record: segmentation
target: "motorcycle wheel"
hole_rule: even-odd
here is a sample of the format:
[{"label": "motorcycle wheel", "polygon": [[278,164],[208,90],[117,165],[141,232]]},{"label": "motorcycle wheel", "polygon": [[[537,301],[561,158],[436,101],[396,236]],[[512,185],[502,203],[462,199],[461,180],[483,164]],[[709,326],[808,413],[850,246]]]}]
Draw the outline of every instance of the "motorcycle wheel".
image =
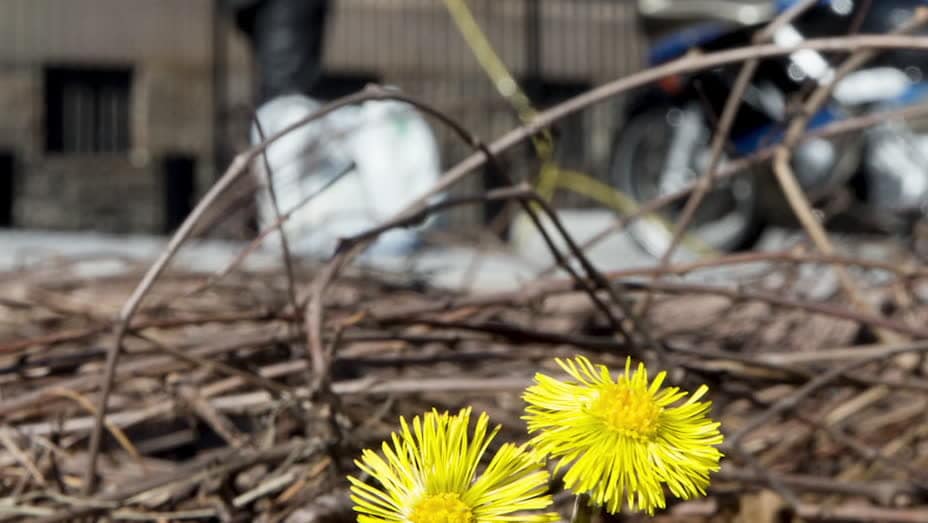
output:
[{"label": "motorcycle wheel", "polygon": [[[609,168],[610,183],[638,204],[675,192],[702,175],[709,161],[711,133],[698,102],[682,105],[659,103],[632,114],[616,137]],[[759,215],[757,185],[752,175],[741,176],[716,181],[715,187],[703,200],[686,232],[690,241],[681,242],[673,259],[685,260],[704,256],[707,251],[732,252],[755,244],[763,228]],[[671,243],[671,228],[685,205],[685,198],[663,208],[660,216],[665,224],[647,219],[638,219],[627,228],[631,237],[648,255],[662,257]],[[683,141],[678,137],[682,134],[688,135]],[[669,160],[677,164],[668,168]]]}]

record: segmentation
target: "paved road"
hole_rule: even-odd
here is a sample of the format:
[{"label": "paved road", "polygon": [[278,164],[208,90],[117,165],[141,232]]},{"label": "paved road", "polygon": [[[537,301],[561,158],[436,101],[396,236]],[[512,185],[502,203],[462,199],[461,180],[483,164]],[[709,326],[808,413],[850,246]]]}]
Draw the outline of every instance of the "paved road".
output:
[{"label": "paved road", "polygon": [[[382,257],[376,260],[377,267],[405,274],[418,274],[435,285],[456,287],[467,284],[475,291],[512,289],[535,278],[538,272],[552,264],[553,260],[540,235],[528,223],[518,223],[514,228],[512,253],[482,253],[470,248],[426,249],[412,258]],[[164,247],[166,238],[145,236],[114,236],[91,233],[60,233],[8,230],[0,232],[0,272],[62,257],[71,259],[93,257],[78,264],[75,269],[87,276],[113,273],[124,269],[124,264],[112,258],[121,257],[150,263]],[[237,242],[210,240],[193,242],[183,248],[174,265],[196,271],[217,271],[226,266],[245,245]],[[651,266],[655,261],[640,250],[628,236],[615,235],[586,253],[592,262],[602,271]],[[577,241],[582,242],[611,223],[610,212],[585,211],[561,211],[561,219]],[[280,262],[276,241],[270,240],[267,247],[249,256],[245,267],[256,270],[277,267]],[[776,249],[789,241],[791,234],[781,230],[771,230],[761,241],[761,249]],[[741,267],[737,273],[727,269],[700,274],[697,278],[707,281],[728,280],[758,268]],[[879,257],[885,256],[885,249],[851,241],[859,255]],[[834,285],[826,275],[819,283],[827,289]],[[101,254],[108,258],[100,262]]]}]

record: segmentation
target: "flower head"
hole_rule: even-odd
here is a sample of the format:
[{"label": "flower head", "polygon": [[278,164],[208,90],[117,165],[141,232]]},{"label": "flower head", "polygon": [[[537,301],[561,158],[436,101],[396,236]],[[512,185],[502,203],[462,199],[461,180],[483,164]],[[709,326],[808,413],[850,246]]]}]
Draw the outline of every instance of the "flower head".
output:
[{"label": "flower head", "polygon": [[552,499],[547,493],[549,474],[526,449],[509,443],[503,444],[478,477],[478,466],[491,441],[499,430],[498,426],[488,433],[488,417],[481,412],[471,437],[469,432],[470,408],[465,408],[456,415],[434,411],[413,418],[411,426],[401,417],[401,432],[392,434],[391,442],[383,442],[380,454],[368,449],[355,462],[358,467],[380,483],[380,488],[369,485],[354,477],[348,477],[359,523],[405,522],[416,523],[494,523],[511,522],[544,523],[557,521],[557,514],[537,512],[551,505]]},{"label": "flower head", "polygon": [[539,453],[559,459],[557,469],[568,466],[563,480],[567,489],[590,495],[592,501],[613,513],[618,512],[625,497],[629,507],[653,514],[655,509],[665,507],[664,484],[675,496],[685,499],[705,494],[710,472],[718,470],[721,452],[715,447],[723,442],[718,423],[707,417],[712,402],[698,402],[708,389],[703,385],[685,401],[675,405],[688,394],[676,387],[660,388],[667,374],[662,371],[649,383],[645,366],[639,363],[636,371],[631,372],[631,358],[627,359],[624,373],[614,380],[606,366],[593,364],[581,355],[571,360],[555,360],[575,381],[561,381],[540,373],[535,376],[536,384],[528,388],[523,397],[528,404],[525,418],[529,432],[535,434],[530,443]]}]

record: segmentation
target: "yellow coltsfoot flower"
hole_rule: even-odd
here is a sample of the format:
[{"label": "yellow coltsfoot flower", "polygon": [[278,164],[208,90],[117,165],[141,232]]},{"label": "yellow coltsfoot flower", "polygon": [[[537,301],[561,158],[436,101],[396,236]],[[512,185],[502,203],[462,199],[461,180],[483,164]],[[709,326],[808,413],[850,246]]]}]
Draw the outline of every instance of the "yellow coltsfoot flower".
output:
[{"label": "yellow coltsfoot flower", "polygon": [[676,387],[661,388],[667,372],[661,372],[649,383],[645,366],[641,363],[633,373],[629,357],[624,372],[614,381],[607,366],[592,364],[585,356],[572,359],[555,361],[576,381],[561,381],[540,373],[535,376],[536,384],[528,388],[523,397],[528,404],[525,417],[530,434],[535,434],[530,443],[541,454],[559,459],[556,469],[568,467],[564,477],[565,487],[578,494],[588,494],[592,502],[614,513],[619,512],[624,497],[631,509],[654,513],[655,509],[665,507],[664,484],[677,497],[686,499],[705,494],[710,472],[717,471],[722,454],[716,447],[724,441],[718,423],[707,417],[712,402],[699,402],[709,389],[703,385],[684,402],[673,406],[688,394]]},{"label": "yellow coltsfoot flower", "polygon": [[558,521],[557,513],[541,513],[553,503],[548,492],[549,474],[527,449],[509,443],[503,444],[478,477],[478,466],[491,441],[499,430],[499,425],[488,433],[488,416],[482,412],[478,418],[472,436],[469,431],[471,408],[465,408],[455,415],[433,411],[414,418],[410,426],[401,416],[401,432],[392,434],[391,442],[383,442],[380,454],[368,449],[355,464],[364,472],[380,483],[380,487],[368,485],[357,478],[348,476],[359,523],[401,522],[406,523],[495,523],[510,522],[543,523]]}]

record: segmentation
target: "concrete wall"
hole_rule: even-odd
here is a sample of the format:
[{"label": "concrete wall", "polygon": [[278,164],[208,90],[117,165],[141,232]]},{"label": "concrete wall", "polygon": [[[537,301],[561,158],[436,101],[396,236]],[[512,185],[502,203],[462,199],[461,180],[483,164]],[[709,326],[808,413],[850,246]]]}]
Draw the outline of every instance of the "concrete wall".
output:
[{"label": "concrete wall", "polygon": [[[199,190],[201,195],[224,166],[213,165],[212,0],[1,0],[0,11],[0,148],[12,149],[19,159],[16,222],[22,227],[83,228],[159,232],[161,195],[156,185],[158,162],[165,154],[184,153],[197,157]],[[325,70],[328,74],[355,73],[373,75],[447,111],[480,137],[489,141],[519,123],[479,67],[439,0],[335,0],[326,39]],[[42,71],[46,65],[130,64],[134,71],[131,105],[132,152],[125,158],[91,158],[46,156],[43,147],[44,129]],[[630,0],[539,0],[541,8],[542,72],[547,78],[594,85],[637,70],[642,48]],[[517,77],[527,73],[526,32],[521,0],[469,0],[469,4],[505,63]],[[251,63],[243,39],[229,26],[227,36],[229,63],[224,88],[228,102],[229,127],[218,130],[232,151],[244,148],[252,93]],[[590,162],[570,168],[596,169],[608,154],[608,141],[616,111],[609,104],[582,116],[592,156]],[[445,164],[450,165],[471,151],[439,128]],[[467,209],[453,212],[453,220],[476,225],[478,212]],[[469,193],[481,187],[477,176],[454,190]]]},{"label": "concrete wall", "polygon": [[40,61],[82,61],[124,63],[142,59],[160,61],[186,60],[197,64],[208,61],[211,47],[210,18],[211,0],[3,0],[0,10],[0,62],[34,63]]},{"label": "concrete wall", "polygon": [[40,96],[42,84],[40,74],[32,67],[0,66],[0,116],[0,148],[16,149],[21,156],[34,156],[40,152],[41,101]]},{"label": "concrete wall", "polygon": [[18,180],[18,196],[14,208],[14,222],[28,228],[68,230],[91,230],[116,233],[147,231],[151,232],[160,231],[163,223],[161,179],[153,163],[138,166],[132,164],[129,158],[121,155],[61,155],[32,160],[25,166],[29,174]]}]

